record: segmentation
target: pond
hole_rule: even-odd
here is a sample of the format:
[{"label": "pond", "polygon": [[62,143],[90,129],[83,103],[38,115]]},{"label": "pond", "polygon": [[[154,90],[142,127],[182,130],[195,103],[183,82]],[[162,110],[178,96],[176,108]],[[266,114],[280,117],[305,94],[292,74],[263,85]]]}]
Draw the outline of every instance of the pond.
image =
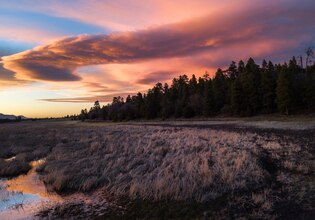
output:
[{"label": "pond", "polygon": [[25,175],[21,175],[15,178],[9,179],[0,179],[0,219],[31,219],[34,214],[43,209],[57,204],[62,201],[62,198],[56,194],[48,193],[45,186],[35,171],[36,167],[46,162],[44,159],[35,161],[31,162],[32,169]]}]

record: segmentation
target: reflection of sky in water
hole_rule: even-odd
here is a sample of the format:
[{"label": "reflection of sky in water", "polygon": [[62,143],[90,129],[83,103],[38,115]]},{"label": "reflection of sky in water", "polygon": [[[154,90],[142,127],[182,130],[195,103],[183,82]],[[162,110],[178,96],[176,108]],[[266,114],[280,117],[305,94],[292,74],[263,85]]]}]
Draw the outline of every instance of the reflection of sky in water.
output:
[{"label": "reflection of sky in water", "polygon": [[41,198],[37,195],[29,194],[18,193],[5,191],[7,190],[3,188],[0,189],[0,194],[7,198],[3,198],[3,196],[1,196],[0,205],[0,211],[3,211],[9,208],[19,208],[18,205],[21,204],[27,204],[25,203],[36,201],[40,199]]},{"label": "reflection of sky in water", "polygon": [[59,201],[61,199],[58,195],[52,194],[48,194],[44,185],[39,179],[39,177],[35,171],[35,168],[39,165],[44,163],[44,160],[38,160],[30,163],[32,169],[25,175],[21,175],[15,178],[9,179],[0,179],[0,220],[5,219],[16,219],[25,218],[31,216],[35,213],[39,206],[45,203],[47,204],[51,202],[52,203]]}]

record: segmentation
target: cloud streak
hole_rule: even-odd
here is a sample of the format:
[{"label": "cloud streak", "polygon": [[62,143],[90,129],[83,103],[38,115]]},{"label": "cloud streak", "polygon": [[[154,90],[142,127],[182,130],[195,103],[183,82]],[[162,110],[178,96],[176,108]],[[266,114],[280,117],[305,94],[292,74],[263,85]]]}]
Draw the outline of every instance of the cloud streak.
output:
[{"label": "cloud streak", "polygon": [[86,103],[95,102],[97,99],[99,102],[103,102],[107,103],[112,101],[114,96],[115,97],[119,96],[121,97],[125,97],[129,95],[133,95],[130,93],[113,93],[115,94],[111,94],[102,96],[94,96],[80,97],[62,98],[55,98],[43,99],[39,99],[39,101],[58,102],[77,103]]},{"label": "cloud streak", "polygon": [[[31,50],[9,56],[3,58],[4,68],[16,73],[16,78],[24,80],[57,81],[76,81],[81,80],[81,76],[76,72],[77,68],[90,65],[106,64],[133,63],[160,58],[191,57],[195,60],[195,65],[205,63],[204,53],[211,63],[211,57],[219,56],[224,57],[221,63],[228,62],[224,60],[238,58],[238,54],[244,53],[248,55],[263,56],[276,50],[289,50],[293,51],[304,42],[314,42],[315,15],[313,11],[315,4],[308,1],[307,5],[288,1],[288,5],[273,5],[272,8],[247,6],[239,10],[228,10],[224,12],[220,12],[199,18],[191,19],[187,21],[154,27],[141,30],[117,33],[106,35],[84,35],[62,39],[47,45],[38,47]],[[147,76],[147,79],[139,79],[140,83],[150,83],[152,76]]]},{"label": "cloud streak", "polygon": [[[141,0],[134,0],[130,1],[122,0],[101,0],[103,1],[95,0],[70,0],[64,1],[46,0],[44,5],[41,0],[34,0],[32,1],[24,0],[17,1],[6,1],[1,4],[2,7],[13,9],[26,10],[40,13],[44,13],[53,16],[75,20],[85,23],[94,25],[115,31],[120,31],[133,30],[154,25],[158,25],[177,22],[193,17],[205,15],[219,9],[234,6],[234,0],[224,0],[220,1],[212,0],[198,0],[194,1],[188,0],[174,0],[170,1],[166,0],[149,0],[145,1]],[[248,1],[246,0],[240,0],[237,2],[244,1]]]},{"label": "cloud streak", "polygon": [[3,67],[3,66],[0,62],[0,90],[3,89],[5,89],[9,87],[13,87],[30,84],[31,83],[30,81],[20,80],[16,78],[14,72],[11,71],[4,68]]},{"label": "cloud streak", "polygon": [[140,79],[136,81],[136,83],[143,84],[154,84],[158,82],[162,82],[170,80],[173,77],[177,77],[179,73],[176,71],[157,71],[155,72],[151,72],[145,75]]}]

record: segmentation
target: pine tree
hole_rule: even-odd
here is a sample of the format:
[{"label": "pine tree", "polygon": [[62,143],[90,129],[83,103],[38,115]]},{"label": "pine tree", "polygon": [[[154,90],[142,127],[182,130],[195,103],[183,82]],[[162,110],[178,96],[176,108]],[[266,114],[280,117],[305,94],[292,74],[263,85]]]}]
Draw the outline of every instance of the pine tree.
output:
[{"label": "pine tree", "polygon": [[231,107],[234,115],[242,115],[244,114],[243,103],[243,92],[242,85],[239,79],[237,79],[233,82],[231,92]]},{"label": "pine tree", "polygon": [[291,78],[288,69],[287,65],[284,65],[282,68],[278,77],[277,84],[277,104],[280,112],[285,114],[288,115],[291,113],[293,102],[292,93]]},{"label": "pine tree", "polygon": [[246,108],[246,115],[249,116],[256,114],[261,110],[261,102],[260,81],[260,71],[259,67],[252,58],[250,58],[247,63],[245,67],[245,73],[243,79],[243,85],[244,91],[247,97]]},{"label": "pine tree", "polygon": [[275,111],[276,107],[276,79],[274,71],[274,66],[270,60],[268,64],[267,63],[264,59],[262,66],[262,76],[261,80],[262,98],[262,111],[265,113],[271,113]]},{"label": "pine tree", "polygon": [[174,111],[173,108],[173,104],[171,100],[171,92],[167,83],[165,83],[163,89],[163,94],[161,106],[161,115],[162,119],[170,118]]},{"label": "pine tree", "polygon": [[218,112],[222,109],[225,104],[227,95],[227,85],[225,76],[222,70],[220,69],[218,69],[213,80],[213,90],[215,105],[215,111]]},{"label": "pine tree", "polygon": [[188,84],[189,88],[189,94],[195,94],[197,90],[197,86],[198,86],[197,80],[194,74],[193,74],[191,79],[190,79]]},{"label": "pine tree", "polygon": [[308,70],[306,74],[306,78],[304,84],[304,100],[306,104],[308,109],[314,109],[315,107],[315,66],[314,64],[313,69],[308,67]]},{"label": "pine tree", "polygon": [[153,87],[154,88],[149,90],[146,99],[146,104],[145,102],[146,110],[146,118],[149,119],[153,119],[159,116],[160,110],[161,112],[161,108],[162,98],[161,100],[163,90],[162,85],[161,83],[158,83]]},{"label": "pine tree", "polygon": [[186,107],[188,104],[188,97],[189,93],[188,82],[189,81],[187,75],[181,75],[177,80],[176,77],[173,81],[172,89],[174,90],[174,93],[176,93],[175,104],[175,117],[182,117],[184,112],[183,111]]},{"label": "pine tree", "polygon": [[233,82],[237,77],[238,72],[236,64],[233,60],[226,72],[227,76],[227,78],[231,79]]},{"label": "pine tree", "polygon": [[227,70],[218,69],[214,77],[212,79],[206,71],[204,76],[197,79],[194,74],[190,79],[185,75],[181,75],[177,78],[174,78],[171,85],[165,84],[158,83],[145,94],[138,93],[136,96],[127,96],[125,103],[123,97],[114,97],[112,103],[101,108],[99,102],[96,101],[90,111],[82,110],[78,118],[82,120],[101,118],[114,121],[131,120],[138,118],[146,118],[151,119],[159,117],[165,118],[176,117],[211,116],[219,113],[221,114],[230,113],[234,115],[249,116],[261,113],[271,113],[277,110],[285,114],[290,114],[307,108],[311,111],[315,110],[315,65],[311,65],[313,56],[311,52],[308,53],[308,64],[306,68],[298,65],[294,56],[287,64],[273,64],[264,60],[261,66],[257,65],[251,57],[245,66],[244,61],[239,61],[238,66],[233,61]]},{"label": "pine tree", "polygon": [[203,115],[206,117],[208,117],[214,114],[216,109],[216,108],[213,91],[212,85],[212,81],[211,79],[207,79],[205,82],[204,98],[203,109]]}]

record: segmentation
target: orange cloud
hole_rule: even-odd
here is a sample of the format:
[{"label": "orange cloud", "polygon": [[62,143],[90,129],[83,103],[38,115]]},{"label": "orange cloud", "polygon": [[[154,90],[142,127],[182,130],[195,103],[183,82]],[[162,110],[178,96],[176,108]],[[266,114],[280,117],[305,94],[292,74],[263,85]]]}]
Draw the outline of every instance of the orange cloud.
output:
[{"label": "orange cloud", "polygon": [[2,3],[2,7],[12,8],[16,9],[34,11],[47,14],[54,16],[70,18],[78,21],[95,25],[116,31],[130,31],[154,25],[160,25],[178,22],[200,16],[208,15],[217,11],[229,10],[229,8],[236,8],[238,4],[249,1],[247,0],[239,0],[236,4],[234,0],[223,0],[219,1],[213,0],[197,0],[193,1],[189,0],[174,0],[170,1],[164,0],[131,0],[133,1],[119,0],[112,1],[106,0],[101,1],[95,0],[56,1],[50,0],[46,0],[44,5],[39,1],[31,1],[23,0],[18,2],[12,1],[7,1]]},{"label": "orange cloud", "polygon": [[111,94],[102,96],[97,96],[81,97],[63,98],[54,98],[44,99],[40,99],[40,101],[57,102],[78,103],[95,102],[97,99],[99,102],[103,102],[107,103],[112,101],[114,96],[115,97],[119,96],[121,97],[125,97],[129,95],[134,95],[131,93],[113,93],[115,94]]},{"label": "orange cloud", "polygon": [[158,82],[165,81],[169,81],[173,75],[173,77],[176,77],[180,74],[176,71],[158,71],[156,72],[151,72],[145,75],[141,78],[136,81],[137,83],[142,84],[154,84]]},{"label": "orange cloud", "polygon": [[[216,11],[209,15],[171,24],[157,26],[137,31],[131,31],[101,35],[85,35],[67,38],[14,55],[3,57],[4,68],[16,73],[16,78],[24,80],[55,81],[73,81],[86,80],[87,75],[83,76],[79,69],[86,66],[105,64],[106,65],[116,65],[131,64],[142,65],[146,62],[153,62],[152,71],[143,70],[139,73],[132,73],[133,78],[136,74],[138,78],[132,81],[137,84],[149,83],[153,80],[164,80],[166,74],[161,74],[157,78],[158,72],[163,73],[175,69],[179,71],[196,70],[218,66],[227,65],[231,60],[248,58],[250,56],[264,57],[270,55],[294,52],[304,41],[312,41],[314,37],[314,22],[315,16],[312,9],[299,8],[294,4],[288,4],[288,6],[267,8],[250,5],[233,11],[231,7],[224,11]],[[126,88],[132,84],[130,80],[104,73],[103,77],[108,76],[104,81],[108,81],[112,85],[124,83]],[[163,63],[160,59],[166,59]],[[296,54],[287,54],[291,56]],[[164,65],[156,65],[162,63]]]},{"label": "orange cloud", "polygon": [[15,87],[23,85],[27,85],[31,83],[31,81],[22,80],[18,79],[15,77],[15,73],[6,69],[4,69],[2,64],[0,62],[0,90],[3,89],[5,89],[9,87]]},{"label": "orange cloud", "polygon": [[0,32],[0,37],[4,39],[8,39],[18,41],[28,42],[39,43],[48,43],[59,38],[60,38],[60,34],[55,34],[52,32],[47,31],[40,29],[32,29],[25,27],[26,28],[20,27],[14,27],[6,25],[1,25]]}]

